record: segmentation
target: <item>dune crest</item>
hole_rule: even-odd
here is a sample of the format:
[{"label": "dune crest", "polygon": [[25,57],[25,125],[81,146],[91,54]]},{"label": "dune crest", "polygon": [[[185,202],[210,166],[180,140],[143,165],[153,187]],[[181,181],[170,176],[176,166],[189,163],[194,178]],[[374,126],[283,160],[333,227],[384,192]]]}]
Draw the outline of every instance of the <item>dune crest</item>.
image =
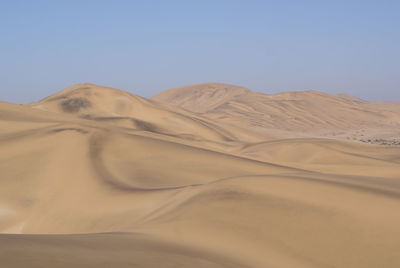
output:
[{"label": "dune crest", "polygon": [[330,94],[312,90],[297,92],[287,92],[275,94],[266,94],[255,92],[249,90],[237,91],[234,87],[222,84],[210,84],[214,91],[220,91],[226,89],[232,93],[221,96],[218,100],[218,105],[208,106],[208,97],[207,84],[193,85],[166,90],[153,97],[154,100],[184,108],[194,112],[199,112],[204,116],[225,123],[240,126],[279,138],[322,137],[369,142],[379,139],[397,140],[400,134],[398,130],[400,126],[400,102],[394,103],[370,102],[345,94]]},{"label": "dune crest", "polygon": [[[320,129],[327,124],[338,132],[354,128],[356,118],[381,119],[382,125],[397,120],[396,103],[385,108],[382,104],[370,103],[343,95],[331,95],[313,91],[267,95],[221,84],[192,85],[187,92],[184,87],[165,94],[165,101],[182,93],[184,97],[177,102],[182,108],[133,95],[119,90],[90,84],[78,84],[61,91],[38,102],[24,105],[0,102],[0,233],[0,260],[7,268],[52,266],[61,267],[348,267],[400,267],[398,227],[400,223],[400,147],[373,145],[335,139],[318,138]],[[198,99],[198,111],[205,109],[201,114],[189,111],[185,105],[195,105]],[[295,124],[290,117],[303,114]],[[312,124],[314,132],[301,132]],[[279,134],[296,138],[273,138]]]}]

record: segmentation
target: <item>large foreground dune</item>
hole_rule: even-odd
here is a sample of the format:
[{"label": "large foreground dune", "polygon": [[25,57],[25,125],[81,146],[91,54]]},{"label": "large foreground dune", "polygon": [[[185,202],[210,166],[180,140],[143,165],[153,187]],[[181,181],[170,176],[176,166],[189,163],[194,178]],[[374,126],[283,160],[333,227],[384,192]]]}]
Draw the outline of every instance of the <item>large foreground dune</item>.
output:
[{"label": "large foreground dune", "polygon": [[[400,235],[400,147],[364,144],[345,140],[320,138],[320,130],[291,138],[275,137],[280,133],[290,134],[291,130],[284,127],[273,132],[245,129],[239,124],[256,115],[243,113],[244,118],[236,117],[237,110],[220,107],[236,106],[248,110],[252,101],[236,97],[249,92],[238,86],[215,94],[215,99],[208,93],[203,96],[212,112],[198,110],[194,112],[132,95],[122,91],[88,84],[81,84],[66,89],[36,103],[22,105],[0,102],[0,263],[5,267],[203,267],[400,267]],[[396,105],[370,104],[345,96],[337,96],[335,106],[345,101],[347,109],[363,104],[363,110],[343,118],[339,110],[332,127],[351,129],[353,117],[366,116],[367,124],[373,125],[378,110],[388,132],[395,133],[388,122],[397,122]],[[308,118],[318,118],[314,111],[320,103],[308,109]],[[214,113],[230,110],[223,121]],[[236,100],[223,105],[225,95]],[[293,127],[293,133],[300,133],[303,125]],[[289,109],[297,109],[298,102],[291,102]],[[328,118],[322,120],[331,120],[335,115],[332,110]],[[187,91],[185,99],[192,98]],[[365,115],[371,109],[371,118]]]}]

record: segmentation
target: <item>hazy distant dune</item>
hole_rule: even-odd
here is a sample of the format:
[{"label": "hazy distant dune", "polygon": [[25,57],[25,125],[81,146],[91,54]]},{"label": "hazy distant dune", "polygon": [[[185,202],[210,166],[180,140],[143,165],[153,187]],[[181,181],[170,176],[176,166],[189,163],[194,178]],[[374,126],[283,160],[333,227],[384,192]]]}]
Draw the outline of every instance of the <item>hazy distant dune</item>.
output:
[{"label": "hazy distant dune", "polygon": [[[204,116],[226,123],[237,125],[263,133],[273,135],[278,138],[282,136],[282,130],[286,132],[283,137],[331,137],[343,139],[353,139],[358,140],[368,138],[377,138],[385,136],[385,138],[398,138],[399,133],[397,130],[400,126],[400,103],[378,103],[370,102],[345,94],[339,94],[335,95],[311,90],[299,92],[287,92],[275,94],[264,94],[224,84],[212,83],[208,84],[194,85],[167,90],[156,95],[152,99],[181,107],[194,112],[199,112]],[[210,90],[224,93],[219,95],[217,104],[209,106]],[[358,130],[364,130],[362,136],[354,132]],[[274,130],[281,131],[275,134]]]},{"label": "hazy distant dune", "polygon": [[209,111],[215,108],[233,98],[251,92],[248,89],[241,87],[220,83],[207,83],[203,84],[199,84],[180,87],[163,91],[153,97],[154,100],[179,106],[188,110],[201,113]]}]

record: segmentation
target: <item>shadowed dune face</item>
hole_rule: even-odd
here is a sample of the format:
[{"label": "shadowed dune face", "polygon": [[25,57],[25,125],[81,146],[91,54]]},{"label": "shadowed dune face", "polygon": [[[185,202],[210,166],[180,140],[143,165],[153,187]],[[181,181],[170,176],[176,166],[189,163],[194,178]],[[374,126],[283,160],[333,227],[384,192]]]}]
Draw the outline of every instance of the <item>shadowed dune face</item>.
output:
[{"label": "shadowed dune face", "polygon": [[[172,106],[164,105],[113,89],[84,84],[71,87],[39,102],[27,105],[0,103],[0,233],[0,261],[7,267],[236,267],[400,267],[398,227],[400,223],[400,147],[381,146],[318,138],[269,139]],[[361,104],[365,102],[346,96],[338,96],[347,102]],[[295,93],[289,98],[302,98],[302,93]],[[244,90],[245,95],[254,94]],[[125,104],[117,105],[121,99]]]},{"label": "shadowed dune face", "polygon": [[[4,266],[23,268],[29,263],[29,267],[35,268],[44,267],[57,267],[64,268],[75,267],[79,265],[86,268],[113,267],[158,267],[161,263],[163,267],[239,267],[247,267],[239,262],[234,262],[230,259],[224,256],[219,256],[213,252],[209,252],[186,245],[177,243],[174,241],[168,241],[138,234],[130,234],[126,233],[120,234],[106,233],[108,234],[74,235],[30,235],[26,236],[14,235],[3,235],[1,238],[4,243],[0,243],[0,258]],[[36,257],[32,258],[27,255],[21,255],[16,259],[14,253],[22,251],[29,252]]]}]

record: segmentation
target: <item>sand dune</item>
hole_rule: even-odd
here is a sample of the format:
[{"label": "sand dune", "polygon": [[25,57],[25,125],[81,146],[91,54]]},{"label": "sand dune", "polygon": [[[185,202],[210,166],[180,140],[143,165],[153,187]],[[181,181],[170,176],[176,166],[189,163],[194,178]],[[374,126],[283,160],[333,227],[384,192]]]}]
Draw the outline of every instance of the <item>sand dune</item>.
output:
[{"label": "sand dune", "polygon": [[[79,84],[63,90],[36,103],[29,104],[29,106],[37,109],[70,115],[94,121],[105,121],[123,127],[174,136],[181,135],[186,138],[199,139],[207,139],[217,141],[225,141],[234,140],[238,138],[245,139],[245,137],[237,137],[241,132],[228,131],[232,127],[224,126],[229,129],[225,130],[221,124],[179,108],[165,105],[137,96],[116,89],[88,84]],[[252,137],[248,133],[244,133],[246,137]]]},{"label": "sand dune", "polygon": [[[4,267],[36,268],[47,267],[58,267],[63,268],[76,267],[95,268],[102,267],[106,268],[113,267],[161,267],[181,267],[247,267],[243,264],[226,257],[201,249],[191,247],[190,245],[180,244],[175,241],[167,241],[150,236],[132,233],[106,233],[102,234],[72,235],[2,235],[0,239],[4,242],[0,244],[0,258]],[[33,255],[21,254],[17,259],[14,254],[17,252],[28,252]]]},{"label": "sand dune", "polygon": [[400,147],[386,147],[374,145],[367,145],[345,141],[338,141],[331,139],[307,139],[304,138],[300,139],[294,139],[276,140],[252,144],[246,144],[237,152],[250,158],[266,161],[273,163],[278,163],[294,167],[300,167],[309,170],[328,173],[370,176],[381,177],[399,178],[400,151]]},{"label": "sand dune", "polygon": [[[280,267],[400,267],[398,227],[400,223],[400,147],[372,145],[334,139],[308,138],[273,139],[273,134],[290,132],[285,126],[273,133],[255,132],[230,124],[232,119],[245,121],[256,114],[249,109],[268,106],[260,100],[250,107],[254,93],[243,88],[221,89],[213,95],[207,88],[194,86],[197,95],[206,90],[205,98],[210,110],[200,115],[183,109],[143,98],[119,90],[81,83],[35,103],[23,105],[0,102],[0,250],[0,262],[7,267]],[[354,118],[365,115],[368,109],[374,110],[368,120],[374,119],[378,110],[391,120],[396,118],[396,105],[371,104],[345,95],[334,97],[309,91],[316,104],[310,107],[307,116],[313,117],[316,109],[331,102],[348,111],[363,104],[364,110],[355,112]],[[288,103],[288,98],[297,99],[287,110],[296,109],[306,93],[289,93],[267,98]],[[229,107],[228,121],[214,116],[222,107]],[[351,128],[351,118],[332,126]],[[241,119],[231,105],[248,111]],[[192,106],[198,99],[183,91]],[[322,121],[335,117],[321,114]],[[300,126],[292,125],[295,132],[301,133]],[[339,122],[342,115],[339,109],[336,115]],[[224,104],[226,97],[233,100]]]},{"label": "sand dune", "polygon": [[[364,140],[380,138],[391,139],[398,139],[400,123],[400,103],[368,102],[346,94],[329,94],[316,91],[288,92],[276,94],[264,94],[229,85],[217,83],[194,85],[167,90],[153,97],[154,100],[175,105],[219,121],[241,126],[280,138],[307,137],[325,137],[354,140]],[[214,95],[218,95],[216,104],[209,105],[209,101]]]},{"label": "sand dune", "polygon": [[229,100],[250,92],[248,89],[241,87],[220,83],[207,83],[203,84],[198,84],[180,87],[163,91],[154,96],[153,99],[163,103],[166,103],[181,107],[191,111],[201,113],[209,111],[225,103]]}]

